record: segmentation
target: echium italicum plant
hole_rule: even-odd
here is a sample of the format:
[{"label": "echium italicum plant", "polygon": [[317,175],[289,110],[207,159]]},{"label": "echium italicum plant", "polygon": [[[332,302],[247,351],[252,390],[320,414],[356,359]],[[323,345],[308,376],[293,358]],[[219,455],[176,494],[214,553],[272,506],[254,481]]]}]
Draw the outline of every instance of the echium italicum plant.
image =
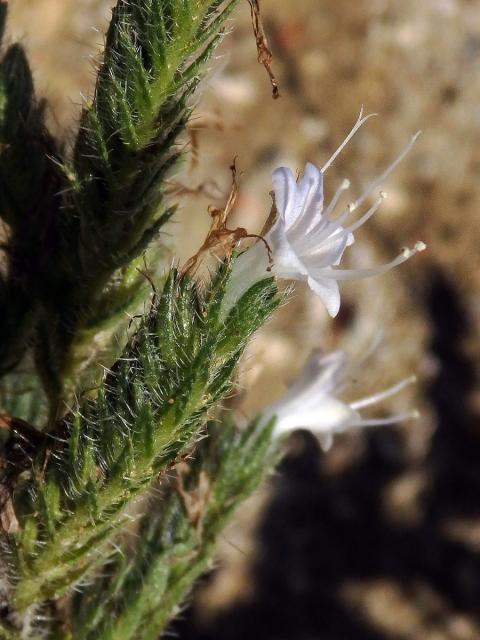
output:
[{"label": "echium italicum plant", "polygon": [[[74,143],[63,144],[47,130],[44,102],[35,96],[30,67],[21,44],[5,45],[0,65],[0,428],[2,446],[0,472],[0,639],[45,638],[91,640],[154,640],[160,636],[189,593],[196,578],[211,566],[216,539],[239,503],[252,494],[279,459],[283,436],[299,426],[313,429],[326,449],[337,432],[408,419],[411,411],[381,419],[366,416],[362,410],[400,391],[411,378],[369,397],[347,402],[340,397],[358,367],[345,353],[313,354],[287,394],[240,430],[232,413],[221,412],[221,403],[235,391],[235,372],[249,339],[289,297],[279,291],[279,280],[304,280],[334,317],[340,306],[339,281],[386,272],[425,247],[420,241],[385,265],[351,271],[340,266],[344,252],[354,241],[354,231],[377,211],[385,194],[378,189],[415,141],[350,204],[343,202],[350,183],[344,179],[328,204],[323,204],[323,180],[328,167],[367,118],[361,115],[338,151],[320,168],[308,163],[298,180],[290,168],[278,168],[273,175],[273,205],[261,237],[228,225],[237,190],[234,166],[232,192],[224,208],[210,211],[212,222],[207,238],[188,262],[162,272],[162,237],[177,204],[165,197],[166,178],[180,156],[179,138],[188,123],[194,92],[222,35],[237,0],[119,0],[113,11],[93,97],[84,105]],[[268,50],[256,3],[250,1],[260,59],[272,76]],[[7,2],[0,3],[1,32],[6,26]]]}]

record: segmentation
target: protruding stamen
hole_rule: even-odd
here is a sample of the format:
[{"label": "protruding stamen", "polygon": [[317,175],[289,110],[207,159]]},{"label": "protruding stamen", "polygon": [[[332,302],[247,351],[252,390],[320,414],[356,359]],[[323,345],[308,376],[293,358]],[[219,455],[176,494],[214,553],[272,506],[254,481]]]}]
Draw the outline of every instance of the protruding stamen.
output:
[{"label": "protruding stamen", "polygon": [[363,105],[360,112],[360,113],[355,124],[349,133],[339,147],[321,169],[321,172],[324,173],[332,164],[336,158],[341,152],[352,138],[361,126],[368,120],[372,117],[379,114],[373,113],[369,114],[364,117],[363,114]]},{"label": "protruding stamen", "polygon": [[326,237],[330,235],[343,224],[354,210],[351,205],[347,205],[347,206],[340,215],[336,218],[329,220],[334,226],[331,226],[326,229],[319,240],[322,241]]},{"label": "protruding stamen", "polygon": [[419,412],[416,410],[408,412],[401,413],[383,418],[373,419],[363,419],[351,425],[351,428],[360,427],[371,427],[387,425],[391,424],[395,424],[406,421],[412,419],[419,419]]},{"label": "protruding stamen", "polygon": [[406,147],[399,155],[385,170],[382,174],[373,180],[362,194],[356,201],[354,204],[357,206],[364,202],[375,189],[380,186],[402,161],[410,151],[414,145],[421,132],[419,130],[411,139]]},{"label": "protruding stamen", "polygon": [[331,200],[329,204],[323,213],[322,217],[330,221],[330,216],[333,212],[342,194],[350,188],[350,182],[348,179],[344,179],[336,191]]},{"label": "protruding stamen", "polygon": [[416,376],[413,375],[382,391],[360,400],[349,403],[350,407],[355,410],[357,410],[367,406],[371,406],[397,394],[405,388],[416,382]]},{"label": "protruding stamen", "polygon": [[384,199],[380,196],[374,204],[370,208],[366,213],[361,216],[358,220],[347,227],[345,227],[342,233],[351,233],[357,229],[361,226],[371,217],[375,214],[383,200]]},{"label": "protruding stamen", "polygon": [[331,220],[331,226],[326,228],[314,238],[316,244],[318,245],[329,237],[331,237],[335,234],[345,236],[354,231],[364,224],[378,209],[383,199],[380,194],[379,198],[365,214],[349,226],[344,228],[341,226],[346,220],[354,208],[347,207],[338,218]]},{"label": "protruding stamen", "polygon": [[418,252],[423,250],[427,247],[423,242],[419,241],[415,245],[413,249],[407,248],[402,249],[401,253],[392,261],[383,265],[365,269],[338,269],[334,268],[326,269],[319,269],[315,272],[315,276],[331,278],[337,280],[361,279],[385,273],[406,261]]}]

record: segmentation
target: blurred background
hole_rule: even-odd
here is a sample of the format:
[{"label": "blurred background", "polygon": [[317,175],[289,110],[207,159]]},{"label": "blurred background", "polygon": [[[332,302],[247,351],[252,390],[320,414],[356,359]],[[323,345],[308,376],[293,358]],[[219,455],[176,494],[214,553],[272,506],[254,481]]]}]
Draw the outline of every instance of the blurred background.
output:
[{"label": "blurred background", "polygon": [[[222,537],[218,568],[198,586],[190,607],[176,621],[171,632],[190,640],[291,639],[300,640],[471,640],[480,638],[480,394],[478,385],[480,293],[480,4],[474,0],[295,0],[263,0],[261,5],[282,98],[273,101],[265,70],[257,63],[248,4],[242,0],[231,23],[232,29],[212,67],[197,104],[183,166],[171,181],[181,196],[182,209],[169,241],[171,252],[185,259],[195,252],[208,226],[207,204],[222,204],[230,187],[229,165],[235,156],[242,176],[235,221],[251,231],[260,230],[270,208],[271,169],[284,164],[300,171],[307,160],[323,165],[351,128],[361,107],[380,114],[364,126],[327,174],[326,189],[331,194],[344,176],[359,190],[390,163],[418,129],[424,130],[411,153],[384,185],[388,196],[380,211],[358,234],[359,241],[347,252],[354,267],[388,261],[401,247],[421,238],[429,249],[388,275],[343,286],[342,311],[332,323],[319,301],[298,285],[290,301],[253,343],[240,376],[239,415],[249,417],[283,392],[312,349],[343,349],[359,357],[380,334],[384,337],[350,392],[355,399],[414,373],[420,378],[416,387],[395,398],[375,417],[417,406],[421,419],[395,428],[387,427],[339,437],[328,455],[321,452],[315,439],[303,431],[291,437],[288,455],[268,487],[248,503]],[[11,0],[8,38],[25,43],[35,72],[38,94],[49,98],[51,127],[68,143],[77,125],[82,96],[91,95],[95,69],[112,3],[105,0]]]}]

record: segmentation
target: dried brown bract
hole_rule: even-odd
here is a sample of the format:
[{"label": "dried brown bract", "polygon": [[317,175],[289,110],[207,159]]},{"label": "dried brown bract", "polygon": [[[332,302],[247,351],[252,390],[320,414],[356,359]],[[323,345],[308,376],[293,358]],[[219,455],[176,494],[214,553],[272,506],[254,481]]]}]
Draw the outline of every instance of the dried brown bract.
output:
[{"label": "dried brown bract", "polygon": [[271,52],[261,16],[260,9],[259,0],[248,0],[251,12],[252,24],[256,42],[258,57],[258,62],[263,65],[269,77],[272,88],[272,97],[277,100],[280,96],[279,89],[277,80],[273,72],[272,67],[273,54]]},{"label": "dried brown bract", "polygon": [[262,236],[254,234],[249,234],[245,228],[241,227],[230,229],[227,226],[228,218],[234,207],[238,193],[237,172],[235,160],[230,167],[232,175],[232,184],[228,200],[223,208],[217,208],[210,206],[208,210],[212,220],[211,226],[204,242],[196,254],[187,261],[182,271],[183,276],[188,275],[193,275],[204,258],[210,255],[216,255],[219,253],[224,256],[230,257],[237,243],[246,238],[255,238],[265,243],[269,257],[271,253],[268,245]]}]

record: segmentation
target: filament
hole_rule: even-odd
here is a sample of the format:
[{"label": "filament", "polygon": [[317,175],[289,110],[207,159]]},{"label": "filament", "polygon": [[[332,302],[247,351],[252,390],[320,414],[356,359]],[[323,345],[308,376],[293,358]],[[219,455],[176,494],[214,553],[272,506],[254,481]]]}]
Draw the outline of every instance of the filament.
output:
[{"label": "filament", "polygon": [[323,213],[322,217],[329,219],[330,214],[333,212],[343,192],[344,192],[350,188],[350,182],[348,179],[344,179],[341,184],[336,191],[330,202],[328,206]]},{"label": "filament", "polygon": [[372,117],[377,115],[379,115],[375,113],[369,114],[363,118],[363,106],[360,111],[359,115],[355,124],[349,133],[339,147],[321,169],[321,172],[324,173],[332,164],[337,157],[345,147],[355,134],[362,125],[368,120]]},{"label": "filament", "polygon": [[350,233],[354,231],[360,227],[371,217],[375,214],[379,207],[385,196],[381,195],[375,202],[368,210],[365,214],[360,217],[357,221],[353,223],[349,226],[343,229],[343,233]]},{"label": "filament", "polygon": [[418,252],[423,251],[426,247],[425,243],[418,241],[413,249],[407,248],[403,249],[399,255],[393,260],[385,264],[370,268],[360,269],[346,269],[322,268],[314,271],[315,277],[320,277],[332,278],[336,280],[342,280],[361,279],[385,273],[406,261]]},{"label": "filament", "polygon": [[402,161],[410,151],[414,145],[421,132],[419,131],[413,135],[408,144],[395,160],[388,166],[382,174],[373,180],[362,194],[353,204],[355,209],[356,208],[367,199],[370,194],[379,186],[380,186]]},{"label": "filament", "polygon": [[373,419],[363,419],[351,424],[351,428],[360,427],[370,427],[386,425],[390,424],[394,424],[408,420],[413,419],[417,419],[419,415],[418,411],[415,410],[413,411],[401,413],[383,418]]},{"label": "filament", "polygon": [[382,391],[360,400],[349,403],[350,407],[354,410],[356,410],[379,403],[385,399],[393,396],[397,394],[405,388],[416,382],[416,376],[411,376],[406,378],[398,383]]}]

